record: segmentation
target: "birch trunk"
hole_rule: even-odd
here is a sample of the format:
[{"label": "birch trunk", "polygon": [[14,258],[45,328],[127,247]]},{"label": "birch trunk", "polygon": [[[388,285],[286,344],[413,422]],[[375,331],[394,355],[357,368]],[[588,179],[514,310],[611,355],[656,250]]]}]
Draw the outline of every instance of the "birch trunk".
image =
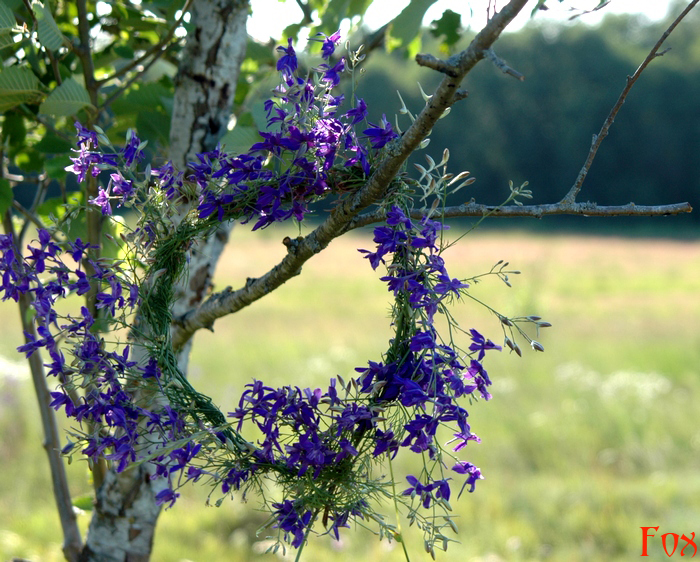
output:
[{"label": "birch trunk", "polygon": [[[170,156],[175,166],[181,169],[200,152],[212,150],[226,130],[231,113],[240,67],[244,57],[247,39],[246,22],[248,11],[248,0],[194,0],[191,7],[192,30],[188,35],[177,75],[172,119]],[[165,487],[165,483],[151,477],[153,470],[146,464],[119,474],[109,471],[97,495],[86,543],[81,555],[81,561],[128,562],[141,562],[149,560],[153,545],[155,528],[160,509],[155,502],[154,495]],[[200,302],[207,293],[213,271],[228,237],[228,230],[220,229],[192,251],[185,280],[177,290],[177,300],[173,314],[175,318]],[[189,341],[181,350],[179,357],[180,366],[185,373],[190,347]]]}]

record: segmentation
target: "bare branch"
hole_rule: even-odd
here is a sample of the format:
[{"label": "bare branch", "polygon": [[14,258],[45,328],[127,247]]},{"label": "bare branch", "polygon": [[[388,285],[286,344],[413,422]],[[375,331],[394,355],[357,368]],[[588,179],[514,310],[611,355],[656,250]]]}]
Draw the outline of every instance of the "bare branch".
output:
[{"label": "bare branch", "polygon": [[490,48],[485,50],[484,55],[491,60],[496,67],[504,73],[514,77],[521,81],[525,81],[525,76],[521,73],[517,71],[512,68],[501,58],[496,54],[492,48]]},{"label": "bare branch", "polygon": [[[444,208],[444,213],[439,213],[441,217],[447,218],[492,216],[493,217],[522,217],[541,218],[545,216],[560,215],[569,215],[609,217],[616,216],[665,216],[691,212],[692,208],[688,202],[675,204],[654,206],[643,206],[632,203],[618,206],[601,206],[591,202],[574,203],[573,205],[564,205],[560,203],[535,205],[510,205],[501,207],[481,204],[472,202],[461,205]],[[347,230],[351,230],[372,224],[385,221],[386,216],[384,211],[379,210],[371,213],[359,215],[349,224]],[[426,210],[415,210],[410,213],[412,218],[419,219],[426,215]]]},{"label": "bare branch", "polygon": [[430,54],[422,54],[418,53],[415,58],[417,64],[435,70],[453,78],[457,76],[457,69],[450,63],[437,58]]},{"label": "bare branch", "polygon": [[632,87],[649,63],[657,57],[662,55],[667,51],[658,52],[661,46],[678,24],[697,4],[699,0],[693,0],[674,21],[662,35],[650,52],[631,77],[627,77],[626,85],[605,121],[599,133],[593,136],[592,144],[585,162],[573,186],[562,200],[561,203],[570,205],[574,203],[601,144],[608,132]]},{"label": "bare branch", "polygon": [[325,249],[332,240],[345,232],[350,221],[365,208],[383,198],[390,184],[408,157],[428,135],[445,110],[454,103],[456,93],[462,80],[484,56],[484,50],[490,48],[503,30],[525,5],[528,0],[511,0],[501,11],[493,16],[465,50],[455,57],[456,76],[445,76],[425,107],[400,139],[391,146],[387,145],[384,157],[368,181],[357,193],[341,202],[324,222],[302,240],[288,248],[288,253],[278,265],[259,278],[251,280],[242,288],[236,291],[228,290],[212,296],[196,308],[189,311],[176,321],[172,336],[173,346],[176,353],[198,329],[212,326],[216,319],[239,310],[277,288],[291,278],[299,274],[304,263],[314,255]]},{"label": "bare branch", "polygon": [[309,4],[303,2],[303,0],[296,0],[297,5],[299,6],[302,11],[303,15],[302,25],[307,25],[313,23],[312,11]]}]

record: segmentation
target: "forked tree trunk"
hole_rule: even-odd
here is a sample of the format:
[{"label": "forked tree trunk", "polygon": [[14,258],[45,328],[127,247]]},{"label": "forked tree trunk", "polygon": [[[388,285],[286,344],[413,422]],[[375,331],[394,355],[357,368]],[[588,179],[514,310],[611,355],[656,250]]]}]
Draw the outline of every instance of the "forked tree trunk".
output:
[{"label": "forked tree trunk", "polygon": [[[188,34],[177,77],[171,128],[170,158],[180,170],[200,152],[212,150],[226,130],[231,114],[240,67],[244,57],[247,39],[246,22],[248,11],[248,0],[194,0],[192,6],[192,31]],[[86,544],[80,557],[84,561],[117,562],[140,562],[148,560],[152,551],[155,527],[160,510],[154,499],[156,493],[165,487],[165,482],[151,479],[150,465],[142,465],[119,474],[110,471],[98,492]],[[207,293],[213,271],[228,237],[228,230],[219,230],[192,252],[184,282],[178,289],[174,317],[199,303]],[[190,347],[188,343],[179,355],[180,366],[185,373]]]}]

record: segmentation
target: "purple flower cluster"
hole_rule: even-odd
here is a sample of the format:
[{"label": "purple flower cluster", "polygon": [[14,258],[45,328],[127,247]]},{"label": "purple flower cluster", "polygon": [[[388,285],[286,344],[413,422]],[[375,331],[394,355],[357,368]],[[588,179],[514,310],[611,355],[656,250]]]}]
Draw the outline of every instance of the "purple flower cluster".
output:
[{"label": "purple flower cluster", "polygon": [[[91,247],[80,239],[59,244],[43,229],[23,256],[11,236],[0,236],[3,301],[30,294],[37,336],[29,334],[19,350],[28,356],[43,348],[52,360],[46,366],[59,383],[50,403],[85,428],[83,453],[93,460],[108,459],[120,472],[138,460],[149,459],[169,485],[156,496],[159,503],[173,505],[180,485],[207,475],[224,494],[259,487],[262,476],[272,478],[283,488],[283,500],[271,505],[276,527],[295,548],[301,546],[321,512],[323,525],[335,538],[351,519],[372,517],[367,489],[383,495],[385,483],[371,474],[372,461],[394,458],[401,449],[420,455],[425,464],[419,476],[410,475],[401,499],[407,506],[415,497],[424,509],[449,501],[451,492],[445,456],[456,459],[451,471],[465,477],[470,493],[482,475],[476,466],[453,456],[471,441],[478,442],[459,399],[467,396],[488,399],[491,381],[482,363],[487,351],[502,349],[473,329],[467,351],[442,338],[434,320],[442,311],[449,320],[447,304],[460,298],[469,285],[449,275],[442,257],[442,222],[426,217],[412,219],[406,209],[408,196],[399,192],[386,215],[386,223],[374,229],[375,250],[361,250],[374,270],[384,263],[388,273],[381,278],[392,295],[394,336],[382,360],[356,369],[357,377],[346,384],[339,376],[324,390],[286,386],[275,389],[258,380],[248,384],[229,420],[180,376],[166,336],[170,321],[149,317],[149,309],[169,307],[176,274],[171,260],[149,277],[149,286],[140,288],[119,266],[90,258]],[[337,34],[319,37],[324,63],[314,70],[316,78],[301,78],[293,43],[278,48],[282,83],[266,106],[268,128],[246,154],[228,155],[219,148],[199,155],[186,172],[177,172],[170,162],[151,171],[161,198],[195,200],[198,217],[177,227],[189,235],[216,220],[254,221],[254,230],[291,218],[303,220],[311,202],[330,193],[331,173],[350,166],[369,177],[375,152],[397,137],[385,117],[357,134],[354,126],[366,119],[367,107],[362,99],[342,114],[343,97],[331,95],[348,63],[331,60],[340,38]],[[101,136],[77,124],[79,152],[70,168],[80,179],[112,168],[107,188],[90,202],[111,216],[113,202],[124,206],[139,197],[139,185],[131,171],[142,158],[143,143],[131,132],[120,155],[97,151]],[[86,295],[95,286],[100,325],[129,326],[136,308],[143,302],[142,332],[155,332],[149,348],[138,348],[138,362],[130,345],[107,344],[96,329],[96,319],[84,306],[76,317],[58,315],[55,303],[71,294]],[[167,241],[176,240],[179,255],[185,243],[148,217],[127,241],[144,264],[169,251]],[[444,451],[437,431],[448,427],[456,442],[449,454]],[[251,429],[261,436],[252,444],[236,433]],[[158,308],[147,301],[158,293]],[[72,391],[83,388],[82,398]]]},{"label": "purple flower cluster", "polygon": [[298,59],[290,38],[288,47],[277,47],[283,54],[277,65],[282,81],[273,98],[265,103],[268,130],[259,132],[263,140],[254,144],[246,154],[226,156],[210,153],[199,156],[200,164],[191,167],[194,171],[193,179],[201,188],[199,211],[200,220],[214,215],[219,221],[229,218],[240,218],[245,222],[255,220],[253,229],[263,228],[273,223],[294,218],[300,222],[307,212],[309,203],[329,193],[329,172],[340,163],[345,167],[359,165],[366,176],[370,175],[371,151],[380,148],[397,136],[387,122],[362,131],[372,147],[366,147],[357,137],[353,126],[367,117],[367,106],[361,99],[343,114],[338,111],[344,100],[343,96],[333,96],[331,91],[339,82],[347,64],[342,57],[335,65],[330,61],[339,40],[338,33],[322,39],[322,56],[326,62],[313,70],[320,78],[298,76]]},{"label": "purple flower cluster", "polygon": [[[158,383],[161,373],[154,359],[142,366],[130,359],[131,349],[129,345],[108,345],[95,329],[95,319],[86,307],[81,307],[79,316],[60,316],[56,311],[57,302],[72,295],[84,295],[89,291],[91,283],[97,284],[96,307],[102,315],[101,321],[124,323],[124,318],[133,312],[140,302],[138,285],[127,281],[118,269],[92,259],[88,255],[91,246],[78,239],[74,242],[66,241],[64,250],[53,240],[49,231],[41,229],[34,244],[28,246],[26,257],[21,254],[11,235],[0,235],[2,284],[0,291],[3,300],[18,300],[23,293],[31,297],[37,336],[25,331],[25,343],[17,348],[28,357],[43,349],[51,360],[46,364],[47,374],[56,378],[57,386],[51,393],[51,408],[62,410],[82,427],[93,427],[99,430],[84,434],[84,447],[81,452],[93,461],[103,458],[112,462],[120,472],[145,454],[153,455],[159,474],[169,475],[178,470],[183,470],[196,455],[201,446],[190,443],[163,456],[157,455],[157,449],[183,437],[184,422],[179,413],[168,405],[148,410],[136,404],[133,381],[152,378]],[[150,451],[144,444],[142,424],[144,420],[149,433],[158,435],[157,445]],[[73,391],[80,386],[85,392],[80,396]],[[84,264],[90,264],[92,273],[85,273]]]}]

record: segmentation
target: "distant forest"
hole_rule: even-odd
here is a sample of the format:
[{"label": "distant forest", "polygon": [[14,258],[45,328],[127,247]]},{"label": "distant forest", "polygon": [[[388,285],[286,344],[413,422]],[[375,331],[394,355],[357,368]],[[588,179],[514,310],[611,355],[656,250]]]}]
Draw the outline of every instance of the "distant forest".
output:
[{"label": "distant forest", "polygon": [[[485,60],[472,72],[464,86],[469,92],[468,98],[454,105],[451,115],[439,123],[432,133],[430,146],[414,155],[415,162],[423,162],[425,152],[439,161],[444,146],[451,149],[450,171],[470,170],[478,181],[457,193],[451,205],[475,198],[478,203],[498,204],[508,195],[508,180],[518,184],[528,180],[536,203],[556,202],[569,190],[585,160],[593,134],[597,133],[626,82],[671,21],[651,24],[640,17],[608,15],[599,27],[590,27],[581,23],[564,26],[538,24],[536,19],[520,32],[506,33],[497,44],[497,54],[527,78],[521,82],[503,73]],[[672,49],[649,66],[636,83],[595,160],[579,199],[605,204],[635,203],[648,205],[689,201],[696,210],[689,216],[661,219],[599,219],[591,222],[600,227],[604,222],[628,225],[637,224],[692,227],[700,225],[700,23],[700,14],[695,11],[676,29],[665,45]],[[415,115],[424,105],[416,82],[428,93],[436,81],[434,72],[396,58],[402,55],[374,52],[358,85],[358,95],[365,98],[370,108],[383,108],[392,124],[400,106],[397,89]],[[431,53],[431,36],[426,30],[423,50]],[[561,226],[561,221],[547,219],[543,222]],[[399,123],[407,127],[407,117],[401,115]],[[473,34],[466,32],[464,40],[468,42]],[[536,221],[517,222],[522,226]]]}]

